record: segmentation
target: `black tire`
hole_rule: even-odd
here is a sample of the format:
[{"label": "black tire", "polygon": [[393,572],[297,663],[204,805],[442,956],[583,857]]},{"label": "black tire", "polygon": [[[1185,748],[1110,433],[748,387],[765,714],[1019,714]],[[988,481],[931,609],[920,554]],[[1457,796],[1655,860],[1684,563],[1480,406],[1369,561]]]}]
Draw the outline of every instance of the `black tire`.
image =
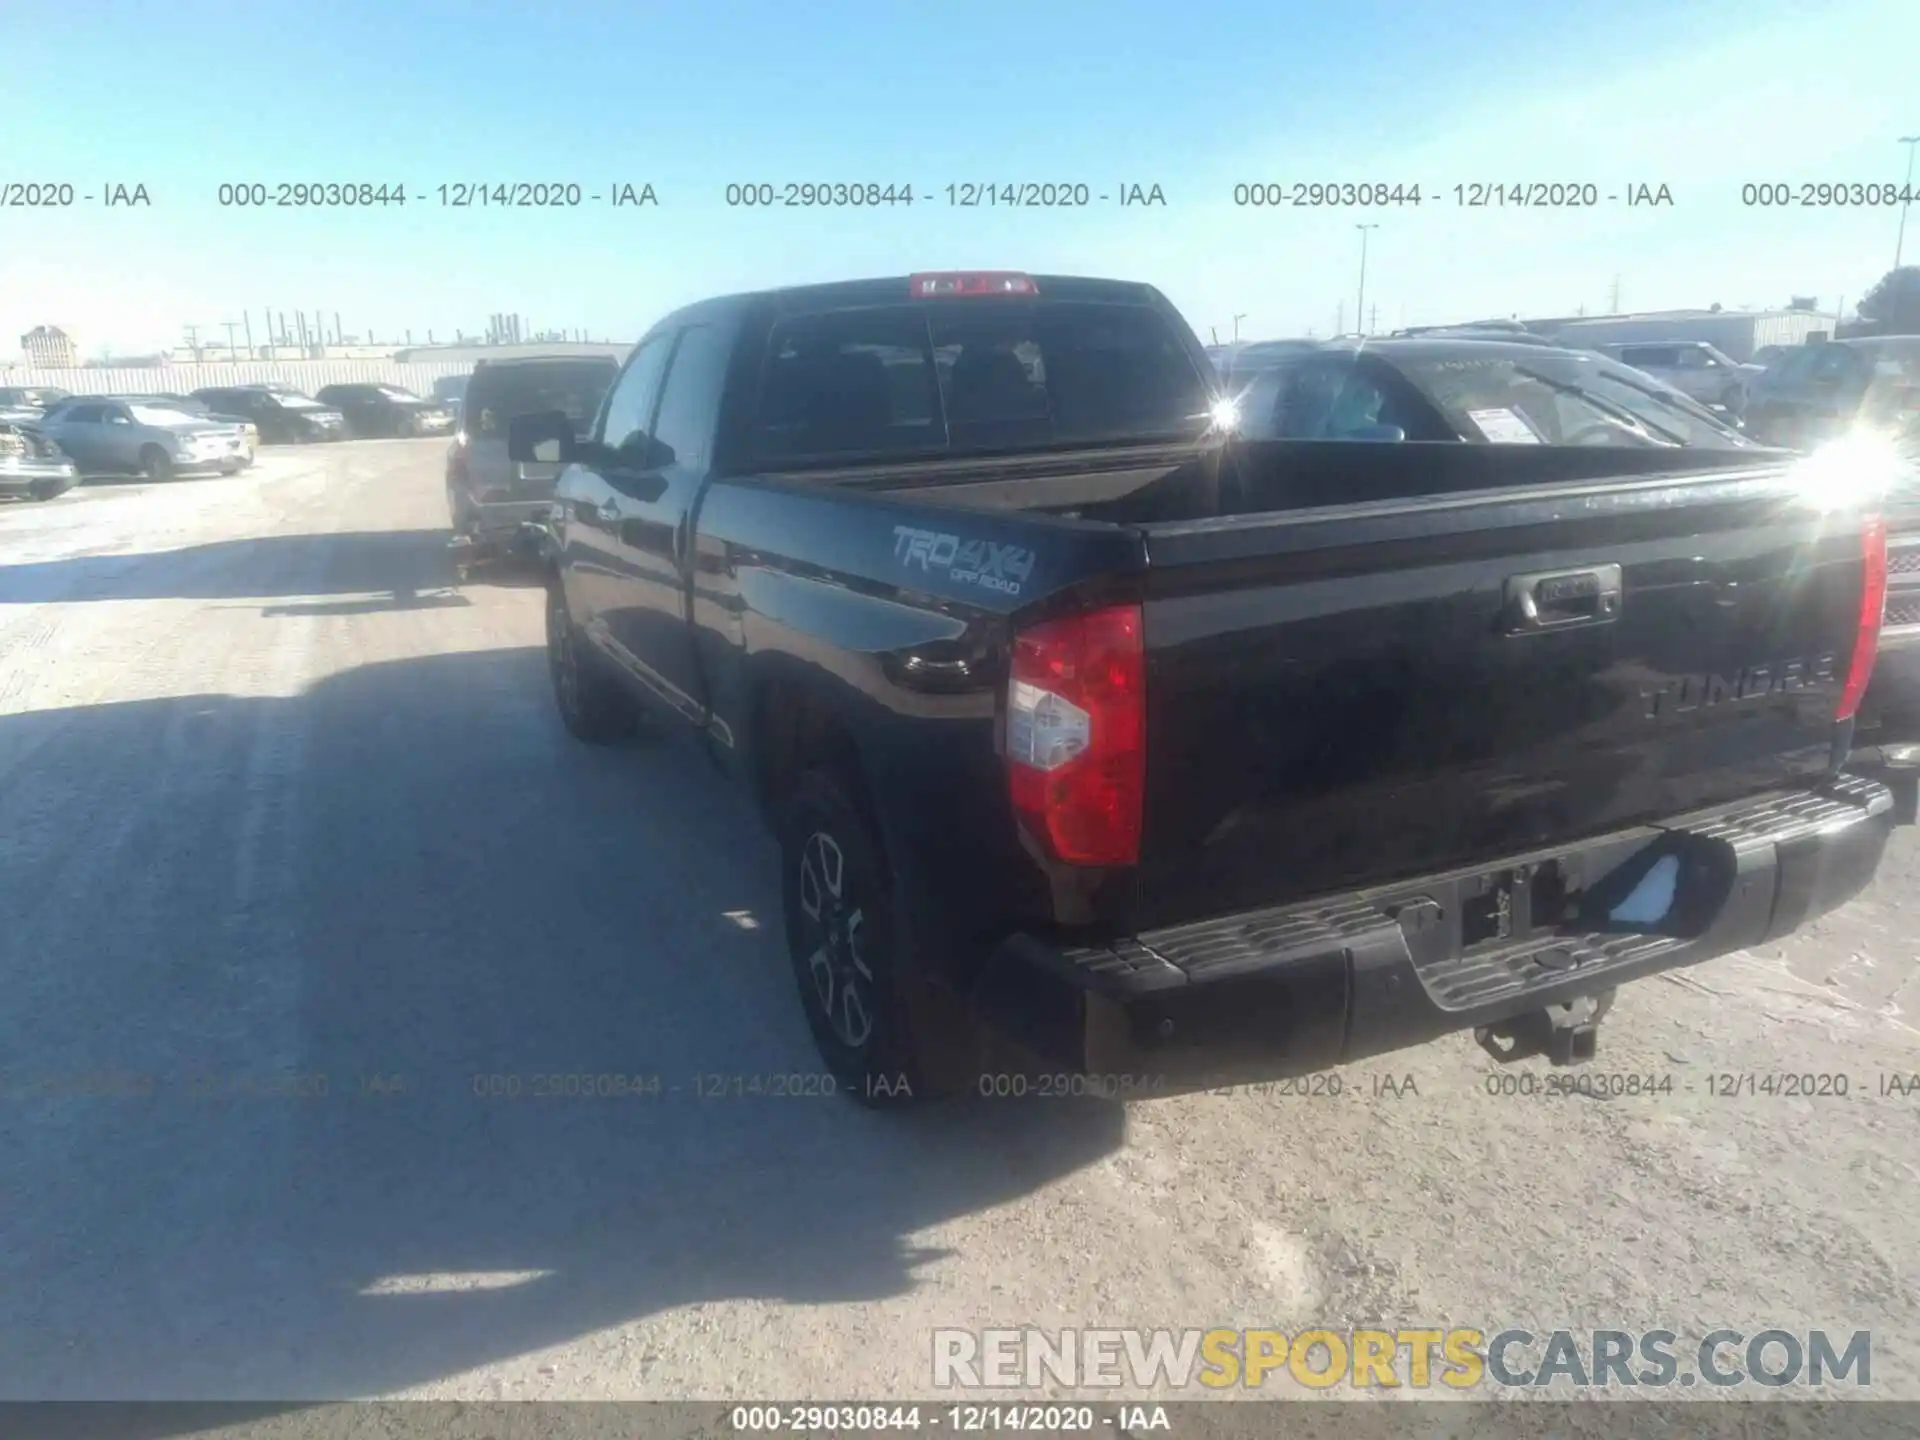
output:
[{"label": "black tire", "polygon": [[170,480],[173,474],[173,464],[171,459],[163,449],[156,445],[150,445],[143,448],[139,457],[139,472],[145,479],[155,482]]},{"label": "black tire", "polygon": [[890,1108],[954,1094],[967,1080],[954,1055],[964,1053],[969,1036],[958,1031],[942,1036],[944,1049],[929,1045],[930,1027],[955,1020],[915,971],[911,930],[899,912],[890,868],[874,827],[831,769],[817,767],[801,777],[784,808],[781,829],[784,910],[789,954],[809,1028],[837,1090],[869,1108]]},{"label": "black tire", "polygon": [[572,620],[558,579],[550,581],[547,588],[547,650],[549,673],[558,710],[569,733],[585,743],[599,745],[611,744],[631,736],[639,726],[639,705],[608,672],[603,662]]}]

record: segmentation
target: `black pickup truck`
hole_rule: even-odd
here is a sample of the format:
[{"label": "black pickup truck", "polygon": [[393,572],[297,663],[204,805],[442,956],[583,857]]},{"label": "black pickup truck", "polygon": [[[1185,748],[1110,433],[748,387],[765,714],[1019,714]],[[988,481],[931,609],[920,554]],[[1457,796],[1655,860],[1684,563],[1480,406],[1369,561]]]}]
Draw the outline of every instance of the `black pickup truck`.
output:
[{"label": "black pickup truck", "polygon": [[[515,460],[562,466],[537,546],[549,567],[548,654],[560,716],[579,739],[605,743],[646,727],[683,730],[763,805],[783,844],[786,936],[810,1026],[839,1085],[867,1101],[984,1085],[982,1035],[1009,1030],[1029,1056],[1119,1094],[1305,1073],[1469,1028],[1498,1057],[1582,1061],[1619,983],[1775,939],[1852,897],[1872,878],[1896,815],[1888,787],[1842,771],[1884,604],[1884,524],[1844,487],[1808,488],[1795,459],[1745,439],[1685,402],[1586,377],[1575,354],[1465,340],[1399,366],[1458,433],[1389,443],[1248,438],[1189,326],[1151,286],[1048,275],[943,272],[714,298],[667,316],[634,349],[586,440],[566,415],[516,416],[508,439]],[[1376,399],[1338,395],[1356,434],[1387,435]]]}]

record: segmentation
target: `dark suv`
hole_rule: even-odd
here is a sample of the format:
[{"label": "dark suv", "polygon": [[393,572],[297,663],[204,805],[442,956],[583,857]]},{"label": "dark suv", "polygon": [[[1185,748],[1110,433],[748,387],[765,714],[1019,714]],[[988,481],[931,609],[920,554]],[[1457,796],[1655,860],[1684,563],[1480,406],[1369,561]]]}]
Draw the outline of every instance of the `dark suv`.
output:
[{"label": "dark suv", "polygon": [[452,410],[441,403],[416,394],[397,385],[381,383],[352,383],[324,386],[315,397],[323,405],[341,411],[351,434],[362,437],[407,437],[451,434],[455,424]]},{"label": "dark suv", "polygon": [[619,367],[612,357],[568,357],[479,361],[470,379],[462,401],[462,426],[447,456],[446,495],[455,534],[475,540],[511,536],[524,521],[543,518],[552,496],[559,465],[510,460],[508,450],[508,423],[512,416],[545,412],[565,413],[582,436],[590,431]]},{"label": "dark suv", "polygon": [[320,402],[288,389],[244,386],[240,387],[211,387],[194,391],[189,398],[222,415],[241,417],[255,426],[262,443],[299,443],[345,439],[344,418],[339,410],[323,406]]}]

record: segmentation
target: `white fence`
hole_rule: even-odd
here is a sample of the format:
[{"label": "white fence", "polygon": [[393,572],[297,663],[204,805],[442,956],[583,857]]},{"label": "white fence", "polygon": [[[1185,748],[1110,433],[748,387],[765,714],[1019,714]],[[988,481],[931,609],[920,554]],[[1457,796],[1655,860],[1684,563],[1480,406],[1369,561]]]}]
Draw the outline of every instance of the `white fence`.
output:
[{"label": "white fence", "polygon": [[374,359],[366,360],[308,360],[209,362],[151,367],[66,369],[62,368],[0,367],[0,386],[55,387],[77,394],[188,393],[202,388],[278,382],[311,394],[326,385],[349,383],[389,383],[428,395],[436,378],[469,374],[474,367],[471,361],[401,363]]}]

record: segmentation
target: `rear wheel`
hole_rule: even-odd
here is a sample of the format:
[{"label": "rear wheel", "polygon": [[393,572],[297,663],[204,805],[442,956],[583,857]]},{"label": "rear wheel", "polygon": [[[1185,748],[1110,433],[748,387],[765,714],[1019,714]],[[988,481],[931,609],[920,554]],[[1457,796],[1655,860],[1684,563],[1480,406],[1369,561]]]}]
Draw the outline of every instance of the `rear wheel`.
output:
[{"label": "rear wheel", "polygon": [[170,479],[173,473],[173,462],[164,449],[156,445],[149,445],[140,451],[139,464],[139,473],[149,481],[163,481]]},{"label": "rear wheel", "polygon": [[628,737],[638,728],[639,708],[631,696],[623,690],[573,621],[558,578],[549,581],[547,593],[547,657],[556,704],[568,733],[588,744],[609,744]]},{"label": "rear wheel", "polygon": [[782,826],[784,911],[789,952],[806,1017],[821,1056],[840,1090],[870,1108],[890,1107],[951,1093],[963,1083],[954,1065],[934,1057],[921,1032],[936,1007],[912,964],[911,938],[897,911],[891,875],[875,830],[832,770],[820,767],[802,776],[787,805]]}]

